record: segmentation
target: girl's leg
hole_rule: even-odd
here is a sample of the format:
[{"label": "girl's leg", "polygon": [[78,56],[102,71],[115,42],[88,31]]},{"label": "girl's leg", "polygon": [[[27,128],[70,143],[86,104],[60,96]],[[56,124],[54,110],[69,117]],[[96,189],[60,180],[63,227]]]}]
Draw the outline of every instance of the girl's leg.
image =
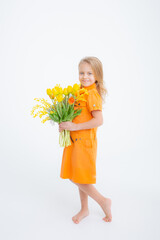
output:
[{"label": "girl's leg", "polygon": [[88,204],[88,194],[87,194],[79,188],[78,187],[80,196],[81,204],[81,210],[76,215],[72,217],[72,220],[75,222],[73,223],[78,223],[82,220],[81,219],[89,215]]},{"label": "girl's leg", "polygon": [[86,210],[88,210],[88,194],[87,194],[79,188],[77,189],[79,189],[79,193],[81,202],[81,209]]},{"label": "girl's leg", "polygon": [[95,187],[91,184],[83,184],[75,183],[79,188],[95,200],[101,207],[106,215],[103,219],[105,221],[111,222],[112,221],[111,206],[111,200],[110,198],[106,198],[97,191]]}]

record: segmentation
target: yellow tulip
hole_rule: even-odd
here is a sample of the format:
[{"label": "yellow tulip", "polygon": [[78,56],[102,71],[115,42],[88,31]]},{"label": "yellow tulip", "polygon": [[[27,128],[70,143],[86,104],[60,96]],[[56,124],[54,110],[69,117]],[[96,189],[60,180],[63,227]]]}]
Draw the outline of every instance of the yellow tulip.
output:
[{"label": "yellow tulip", "polygon": [[63,87],[59,88],[59,94],[63,94],[63,89],[61,88]]},{"label": "yellow tulip", "polygon": [[52,94],[56,95],[56,91],[55,88],[52,88]]},{"label": "yellow tulip", "polygon": [[73,89],[72,86],[68,86],[67,89],[68,93],[71,93]]},{"label": "yellow tulip", "polygon": [[47,95],[51,95],[52,94],[52,90],[51,89],[47,89],[47,91],[46,89]]},{"label": "yellow tulip", "polygon": [[60,94],[56,96],[57,101],[60,102],[64,99],[63,98],[62,94]]},{"label": "yellow tulip", "polygon": [[55,92],[55,95],[62,94],[63,94],[63,90],[61,86],[60,88],[60,84],[58,84],[51,90]]},{"label": "yellow tulip", "polygon": [[68,92],[66,87],[65,89],[64,87],[63,92],[64,95],[68,95]]},{"label": "yellow tulip", "polygon": [[75,83],[73,86],[73,89],[76,91],[80,89],[80,84]]}]

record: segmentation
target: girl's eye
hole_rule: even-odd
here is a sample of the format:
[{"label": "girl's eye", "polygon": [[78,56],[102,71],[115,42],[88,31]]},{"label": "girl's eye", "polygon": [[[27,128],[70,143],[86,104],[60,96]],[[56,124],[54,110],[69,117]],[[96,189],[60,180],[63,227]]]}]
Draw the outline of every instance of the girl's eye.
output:
[{"label": "girl's eye", "polygon": [[[82,75],[84,73],[82,72],[78,73]],[[90,75],[93,73],[88,73]]]}]

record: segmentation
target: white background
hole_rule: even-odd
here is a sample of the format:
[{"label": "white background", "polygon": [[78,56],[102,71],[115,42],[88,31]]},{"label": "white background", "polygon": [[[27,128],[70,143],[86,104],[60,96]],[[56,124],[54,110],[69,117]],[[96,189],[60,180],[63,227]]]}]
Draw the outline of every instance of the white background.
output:
[{"label": "white background", "polygon": [[[128,240],[137,239],[160,239],[160,233],[158,229],[160,213],[160,173],[160,154],[159,150],[160,130],[159,124],[160,120],[160,73],[159,60],[160,52],[160,32],[159,22],[160,2],[155,0],[109,1],[105,0],[57,1],[15,1],[0,1],[0,80],[1,126],[0,207],[1,240],[70,239],[118,239]],[[89,205],[90,215],[78,224],[74,224],[71,218],[80,210],[80,202],[78,188],[68,180],[59,178],[63,148],[59,147],[58,138],[59,140],[58,124],[52,125],[48,122],[42,124],[40,118],[34,118],[29,114],[33,106],[38,103],[33,98],[44,98],[50,101],[46,93],[46,88],[51,88],[60,83],[63,87],[79,82],[78,75],[78,63],[84,56],[96,56],[103,62],[104,82],[109,94],[103,107],[104,124],[98,128],[97,183],[94,185],[101,194],[112,199],[112,211],[113,219],[112,223],[107,223],[102,220],[104,214],[101,208],[93,199],[89,197]]]}]

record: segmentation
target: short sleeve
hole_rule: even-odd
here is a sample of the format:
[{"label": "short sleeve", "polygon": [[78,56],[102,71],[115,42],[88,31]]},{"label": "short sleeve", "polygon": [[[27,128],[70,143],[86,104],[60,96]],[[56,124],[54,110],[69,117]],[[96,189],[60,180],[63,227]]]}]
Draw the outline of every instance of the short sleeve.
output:
[{"label": "short sleeve", "polygon": [[90,112],[94,110],[101,110],[102,112],[102,99],[97,90],[95,89],[91,90],[89,92],[87,104],[87,107]]}]

